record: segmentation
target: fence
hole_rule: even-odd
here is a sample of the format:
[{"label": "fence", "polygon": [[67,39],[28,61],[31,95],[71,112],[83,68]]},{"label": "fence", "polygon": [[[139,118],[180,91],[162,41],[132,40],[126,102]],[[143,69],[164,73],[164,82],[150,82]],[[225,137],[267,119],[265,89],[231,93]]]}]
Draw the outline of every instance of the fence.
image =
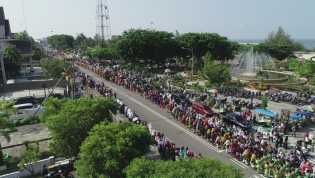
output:
[{"label": "fence", "polygon": [[[7,92],[11,92],[24,90],[41,89],[42,89],[44,85],[46,88],[50,88],[54,86],[56,86],[55,85],[57,81],[55,80],[43,80],[39,81],[32,81],[17,83],[12,84],[8,84],[4,86],[0,86],[0,92],[4,93]],[[66,83],[62,82],[57,86],[62,87],[64,87]]]},{"label": "fence", "polygon": [[43,169],[45,166],[47,167],[53,163],[54,163],[55,159],[54,157],[49,157],[49,158],[38,161],[37,162],[26,165],[26,167],[24,170],[18,171],[11,173],[3,175],[0,176],[0,178],[23,178],[30,177],[36,175],[42,174],[43,173]]}]

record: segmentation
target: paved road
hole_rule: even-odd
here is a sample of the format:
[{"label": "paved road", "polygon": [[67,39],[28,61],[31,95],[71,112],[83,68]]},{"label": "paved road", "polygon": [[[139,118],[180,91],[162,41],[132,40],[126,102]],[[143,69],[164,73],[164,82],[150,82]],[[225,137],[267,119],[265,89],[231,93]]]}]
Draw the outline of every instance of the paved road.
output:
[{"label": "paved road", "polygon": [[131,108],[145,120],[151,123],[153,127],[163,133],[171,140],[177,145],[181,145],[190,147],[196,153],[202,153],[202,155],[210,157],[219,160],[223,162],[234,166],[242,170],[246,177],[263,177],[262,175],[258,175],[255,171],[246,165],[239,161],[233,158],[222,150],[218,150],[217,148],[213,146],[203,139],[197,136],[190,131],[182,125],[172,119],[171,115],[164,110],[162,110],[156,105],[145,99],[138,94],[130,91],[112,83],[102,79],[90,71],[80,67],[78,67],[81,72],[83,72],[93,78],[94,80],[104,82],[105,85],[111,88],[116,92],[118,97],[126,104]]}]

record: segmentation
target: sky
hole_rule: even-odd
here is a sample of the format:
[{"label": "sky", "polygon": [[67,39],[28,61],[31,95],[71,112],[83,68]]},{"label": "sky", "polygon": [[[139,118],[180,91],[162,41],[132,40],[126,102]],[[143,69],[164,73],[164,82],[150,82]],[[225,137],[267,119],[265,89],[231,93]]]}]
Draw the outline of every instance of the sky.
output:
[{"label": "sky", "polygon": [[[180,33],[191,32],[214,32],[232,39],[264,39],[271,31],[275,31],[281,25],[294,39],[315,39],[315,0],[108,0],[110,13],[111,29],[113,35],[118,35],[131,28],[147,28],[172,32],[179,31]],[[4,7],[6,17],[10,20],[12,32],[16,32],[26,30],[35,38],[40,38],[54,34],[68,34],[75,35],[82,33],[88,36],[93,36],[96,32],[96,10],[97,0],[0,0],[0,6]]]}]

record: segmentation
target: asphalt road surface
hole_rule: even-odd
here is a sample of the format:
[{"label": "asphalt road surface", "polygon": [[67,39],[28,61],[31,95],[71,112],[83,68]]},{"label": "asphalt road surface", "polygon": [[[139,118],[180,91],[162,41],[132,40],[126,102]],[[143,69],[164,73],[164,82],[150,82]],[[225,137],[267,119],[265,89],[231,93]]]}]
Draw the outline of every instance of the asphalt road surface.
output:
[{"label": "asphalt road surface", "polygon": [[187,146],[193,150],[196,154],[200,153],[204,156],[219,160],[227,164],[233,165],[235,167],[239,169],[244,173],[245,177],[259,178],[265,177],[256,173],[252,168],[237,160],[228,155],[224,150],[220,150],[214,146],[208,143],[207,141],[191,132],[191,131],[179,123],[172,119],[172,117],[166,110],[162,110],[156,105],[147,100],[143,97],[136,93],[119,86],[100,78],[94,73],[81,67],[77,66],[80,71],[90,76],[96,81],[103,82],[106,86],[112,88],[116,92],[118,97],[127,105],[132,109],[143,119],[148,122],[152,124],[153,128],[163,133],[178,146]]}]

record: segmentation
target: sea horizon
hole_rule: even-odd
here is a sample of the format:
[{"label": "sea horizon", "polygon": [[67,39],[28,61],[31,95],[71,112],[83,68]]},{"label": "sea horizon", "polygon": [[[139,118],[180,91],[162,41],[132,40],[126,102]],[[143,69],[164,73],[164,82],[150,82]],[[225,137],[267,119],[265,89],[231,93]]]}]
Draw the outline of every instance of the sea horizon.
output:
[{"label": "sea horizon", "polygon": [[[293,39],[293,40],[302,44],[305,48],[310,50],[315,49],[315,39]],[[266,39],[231,39],[234,41],[241,43],[261,43]]]}]

